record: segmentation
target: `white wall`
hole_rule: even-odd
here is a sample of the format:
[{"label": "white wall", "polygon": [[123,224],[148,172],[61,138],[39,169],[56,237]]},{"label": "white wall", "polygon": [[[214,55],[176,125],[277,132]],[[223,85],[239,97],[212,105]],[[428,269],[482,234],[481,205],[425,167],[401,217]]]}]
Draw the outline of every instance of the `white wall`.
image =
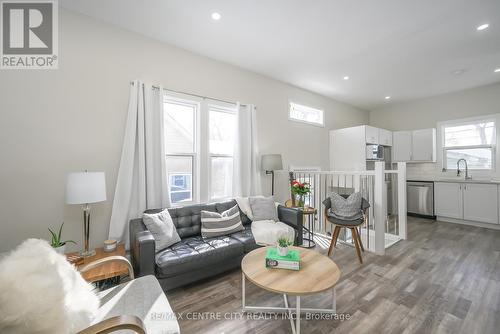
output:
[{"label": "white wall", "polygon": [[[47,227],[55,227],[65,220],[65,237],[81,241],[81,214],[79,206],[68,206],[64,204],[65,177],[68,172],[85,170],[106,171],[109,201],[94,206],[93,220],[91,228],[91,245],[99,245],[106,238],[124,131],[130,80],[137,79],[163,85],[168,88],[257,105],[258,113],[259,141],[262,153],[282,153],[286,164],[328,167],[328,129],[368,123],[368,113],[355,108],[230,65],[215,61],[61,9],[60,14],[60,69],[52,71],[0,71],[0,251],[7,251],[28,237],[48,237]],[[326,128],[321,128],[287,121],[288,99],[322,108],[326,111]],[[270,177],[265,177],[266,193],[270,188]],[[281,178],[287,178],[286,173],[280,173]],[[280,197],[286,197],[286,191],[282,191]]]},{"label": "white wall", "polygon": [[370,124],[376,126],[392,130],[408,130],[435,127],[437,122],[470,117],[498,113],[500,112],[500,83],[443,95],[434,97],[396,104],[389,102],[387,106],[376,109],[370,112]]},{"label": "white wall", "polygon": [[[477,88],[433,97],[404,103],[393,104],[390,101],[386,107],[376,109],[370,112],[370,124],[376,126],[392,130],[409,130],[427,128],[436,128],[438,122],[500,113],[500,83],[498,83]],[[436,163],[428,163],[408,164],[408,177],[419,174],[433,174],[440,173],[442,166],[439,161]]]}]

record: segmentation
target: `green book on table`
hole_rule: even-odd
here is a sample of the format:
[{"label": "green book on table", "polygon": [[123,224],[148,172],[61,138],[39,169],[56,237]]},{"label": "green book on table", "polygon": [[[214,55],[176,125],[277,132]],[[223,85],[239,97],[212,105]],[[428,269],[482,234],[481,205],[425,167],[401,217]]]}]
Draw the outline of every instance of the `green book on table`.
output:
[{"label": "green book on table", "polygon": [[278,253],[276,248],[272,247],[267,249],[266,258],[266,267],[271,268],[275,268],[295,270],[300,270],[300,255],[299,251],[295,250],[289,250],[287,256],[280,256]]}]

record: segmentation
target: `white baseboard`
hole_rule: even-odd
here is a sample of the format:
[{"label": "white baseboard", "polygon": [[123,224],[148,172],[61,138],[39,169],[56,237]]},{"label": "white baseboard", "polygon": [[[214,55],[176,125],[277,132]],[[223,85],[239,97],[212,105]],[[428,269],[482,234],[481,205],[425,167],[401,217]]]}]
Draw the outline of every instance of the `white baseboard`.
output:
[{"label": "white baseboard", "polygon": [[443,217],[438,215],[436,219],[437,221],[453,223],[457,224],[466,225],[485,228],[497,230],[500,230],[500,224],[495,224],[478,222],[453,218]]}]

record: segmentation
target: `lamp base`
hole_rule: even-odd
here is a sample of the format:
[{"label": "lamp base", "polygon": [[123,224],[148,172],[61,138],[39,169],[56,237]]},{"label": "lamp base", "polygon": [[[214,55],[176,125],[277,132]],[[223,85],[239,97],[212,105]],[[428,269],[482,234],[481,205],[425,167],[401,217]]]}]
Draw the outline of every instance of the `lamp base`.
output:
[{"label": "lamp base", "polygon": [[85,257],[83,258],[90,257],[96,255],[96,253],[94,249],[90,250],[86,250],[88,251],[83,250],[80,252],[80,256]]}]

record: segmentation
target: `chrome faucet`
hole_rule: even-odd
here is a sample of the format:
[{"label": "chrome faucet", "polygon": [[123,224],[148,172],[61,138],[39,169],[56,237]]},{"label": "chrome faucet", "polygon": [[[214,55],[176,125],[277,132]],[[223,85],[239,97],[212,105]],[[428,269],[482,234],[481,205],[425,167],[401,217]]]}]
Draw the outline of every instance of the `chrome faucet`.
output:
[{"label": "chrome faucet", "polygon": [[465,180],[472,179],[472,178],[468,173],[468,165],[466,159],[462,158],[457,161],[457,176],[460,176],[461,171],[460,170],[460,163],[462,160],[465,164]]}]

